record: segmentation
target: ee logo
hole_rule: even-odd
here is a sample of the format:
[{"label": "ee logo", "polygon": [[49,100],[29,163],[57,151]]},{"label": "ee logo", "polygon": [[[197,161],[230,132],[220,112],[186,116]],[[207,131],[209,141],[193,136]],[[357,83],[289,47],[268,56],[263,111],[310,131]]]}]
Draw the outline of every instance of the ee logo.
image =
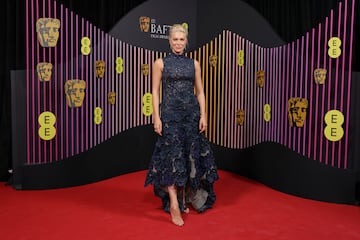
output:
[{"label": "ee logo", "polygon": [[340,111],[336,110],[329,110],[325,115],[325,120],[326,126],[324,130],[324,134],[326,138],[330,141],[334,141],[332,142],[338,141],[343,137],[344,131],[342,127],[342,125],[344,122],[344,116]]},{"label": "ee logo", "polygon": [[147,93],[143,95],[143,100],[142,98],[143,104],[143,109],[142,107],[143,113],[146,116],[150,116],[153,112],[152,99],[152,95],[151,93]]},{"label": "ee logo", "polygon": [[116,63],[116,71],[119,75],[120,74],[123,72],[123,59],[121,57],[117,57],[115,61]]},{"label": "ee logo", "polygon": [[54,114],[50,112],[44,112],[40,114],[38,118],[38,123],[40,124],[40,128],[38,129],[38,133],[41,139],[48,141],[54,138],[56,134],[56,129],[54,126],[56,122],[56,118]]},{"label": "ee logo", "polygon": [[87,37],[83,37],[81,40],[81,53],[84,55],[89,55],[91,51],[91,40]]},{"label": "ee logo", "polygon": [[100,107],[96,107],[94,110],[94,120],[95,124],[99,125],[100,124],[102,123],[102,109]]},{"label": "ee logo", "polygon": [[238,64],[239,66],[243,66],[244,64],[244,50],[239,50],[237,56]]},{"label": "ee logo", "polygon": [[266,122],[270,122],[271,118],[271,108],[270,104],[265,104],[264,107],[264,119]]},{"label": "ee logo", "polygon": [[329,48],[328,51],[328,55],[332,58],[337,58],[341,55],[341,51],[340,47],[342,43],[340,39],[337,37],[333,37],[329,39],[328,44]]}]

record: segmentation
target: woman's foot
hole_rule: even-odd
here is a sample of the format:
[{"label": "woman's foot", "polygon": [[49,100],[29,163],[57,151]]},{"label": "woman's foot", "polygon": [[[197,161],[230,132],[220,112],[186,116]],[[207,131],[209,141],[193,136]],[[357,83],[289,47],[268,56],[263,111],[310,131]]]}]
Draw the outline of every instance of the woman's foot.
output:
[{"label": "woman's foot", "polygon": [[173,223],[178,226],[183,226],[184,224],[184,222],[181,215],[180,209],[175,207],[170,207],[170,212],[172,220]]}]

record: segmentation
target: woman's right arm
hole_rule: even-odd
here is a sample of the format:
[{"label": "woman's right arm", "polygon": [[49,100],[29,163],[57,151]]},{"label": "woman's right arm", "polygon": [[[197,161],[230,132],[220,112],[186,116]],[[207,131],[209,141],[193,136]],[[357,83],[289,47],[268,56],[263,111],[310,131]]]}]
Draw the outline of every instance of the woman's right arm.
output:
[{"label": "woman's right arm", "polygon": [[162,59],[158,59],[154,62],[152,70],[152,94],[153,114],[152,112],[153,118],[154,130],[157,134],[161,135],[162,133],[162,123],[160,117],[159,109],[160,95],[160,88],[162,75],[163,67],[163,63]]}]

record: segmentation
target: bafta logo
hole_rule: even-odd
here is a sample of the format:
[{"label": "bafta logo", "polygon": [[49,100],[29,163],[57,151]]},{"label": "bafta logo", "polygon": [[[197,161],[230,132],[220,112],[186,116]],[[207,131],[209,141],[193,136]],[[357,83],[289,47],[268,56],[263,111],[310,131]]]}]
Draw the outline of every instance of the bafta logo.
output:
[{"label": "bafta logo", "polygon": [[140,16],[139,19],[140,31],[143,32],[149,32],[150,26],[150,17],[144,16]]},{"label": "bafta logo", "polygon": [[262,88],[264,86],[265,78],[265,74],[264,70],[260,70],[256,72],[256,85],[260,88]]},{"label": "bafta logo", "polygon": [[37,71],[38,77],[41,82],[45,81],[49,81],[51,80],[52,72],[52,64],[47,62],[41,62],[37,64]]},{"label": "bafta logo", "polygon": [[104,78],[105,70],[105,61],[101,60],[97,60],[95,63],[95,68],[96,78]]},{"label": "bafta logo", "polygon": [[60,21],[59,19],[51,18],[39,18],[36,22],[36,27],[37,37],[39,42],[42,47],[54,47],[58,44],[57,43],[59,37]]},{"label": "bafta logo", "polygon": [[314,70],[314,80],[316,84],[324,84],[326,79],[327,70],[322,68],[318,68]]},{"label": "bafta logo", "polygon": [[244,125],[245,115],[245,111],[241,109],[239,110],[237,110],[236,113],[236,121],[237,125],[243,126]]},{"label": "bafta logo", "polygon": [[141,71],[144,76],[148,76],[149,74],[149,65],[147,64],[142,64],[141,67]]},{"label": "bafta logo", "polygon": [[211,55],[209,58],[209,60],[210,66],[215,67],[216,67],[218,58],[217,55]]},{"label": "bafta logo", "polygon": [[306,118],[308,106],[308,100],[304,98],[292,98],[288,100],[288,117],[290,125],[290,126],[303,127]]},{"label": "bafta logo", "polygon": [[112,105],[114,105],[116,101],[116,93],[114,92],[109,92],[108,95],[108,102]]},{"label": "bafta logo", "polygon": [[85,95],[85,92],[86,84],[84,80],[72,79],[74,80],[67,80],[64,87],[65,93],[66,95],[67,105],[72,108],[75,107],[80,107],[82,106]]}]

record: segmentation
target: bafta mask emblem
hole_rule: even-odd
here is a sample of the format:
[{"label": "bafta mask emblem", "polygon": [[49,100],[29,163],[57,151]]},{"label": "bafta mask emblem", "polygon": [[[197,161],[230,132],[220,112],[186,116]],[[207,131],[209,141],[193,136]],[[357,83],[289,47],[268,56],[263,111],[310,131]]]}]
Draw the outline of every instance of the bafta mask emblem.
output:
[{"label": "bafta mask emblem", "polygon": [[314,70],[314,79],[316,84],[324,84],[326,79],[327,70],[322,68],[318,68]]},{"label": "bafta mask emblem", "polygon": [[150,18],[146,16],[141,16],[140,18],[139,16],[139,20],[140,30],[142,32],[149,32],[150,26]]},{"label": "bafta mask emblem", "polygon": [[209,58],[209,60],[210,66],[215,67],[216,67],[217,63],[217,59],[218,59],[217,55],[211,55]]},{"label": "bafta mask emblem", "polygon": [[52,70],[52,64],[47,62],[41,62],[37,64],[37,71],[38,77],[41,82],[45,81],[49,81],[51,80]]},{"label": "bafta mask emblem", "polygon": [[237,110],[236,113],[236,121],[237,125],[243,126],[244,125],[245,115],[245,111],[241,109],[242,110]]},{"label": "bafta mask emblem", "polygon": [[36,22],[36,27],[37,37],[39,42],[42,47],[54,47],[58,44],[57,43],[59,37],[60,21],[59,19],[51,18],[39,18]]},{"label": "bafta mask emblem", "polygon": [[105,61],[101,60],[97,60],[95,63],[95,66],[96,78],[104,78],[105,70]]},{"label": "bafta mask emblem", "polygon": [[303,127],[303,126],[305,122],[307,113],[308,105],[308,100],[304,98],[292,98],[288,100],[288,117],[290,125],[290,126]]},{"label": "bafta mask emblem", "polygon": [[115,104],[116,100],[116,93],[114,92],[109,92],[108,95],[108,102],[113,105]]},{"label": "bafta mask emblem", "polygon": [[75,107],[80,107],[82,106],[85,95],[85,92],[86,84],[84,80],[74,79],[70,80],[67,80],[64,87],[66,96],[67,104],[68,106],[72,108]]},{"label": "bafta mask emblem", "polygon": [[256,85],[261,88],[264,86],[265,78],[265,72],[264,70],[260,70],[256,72]]},{"label": "bafta mask emblem", "polygon": [[142,74],[145,76],[148,76],[149,74],[149,65],[147,64],[142,64],[141,67]]}]

